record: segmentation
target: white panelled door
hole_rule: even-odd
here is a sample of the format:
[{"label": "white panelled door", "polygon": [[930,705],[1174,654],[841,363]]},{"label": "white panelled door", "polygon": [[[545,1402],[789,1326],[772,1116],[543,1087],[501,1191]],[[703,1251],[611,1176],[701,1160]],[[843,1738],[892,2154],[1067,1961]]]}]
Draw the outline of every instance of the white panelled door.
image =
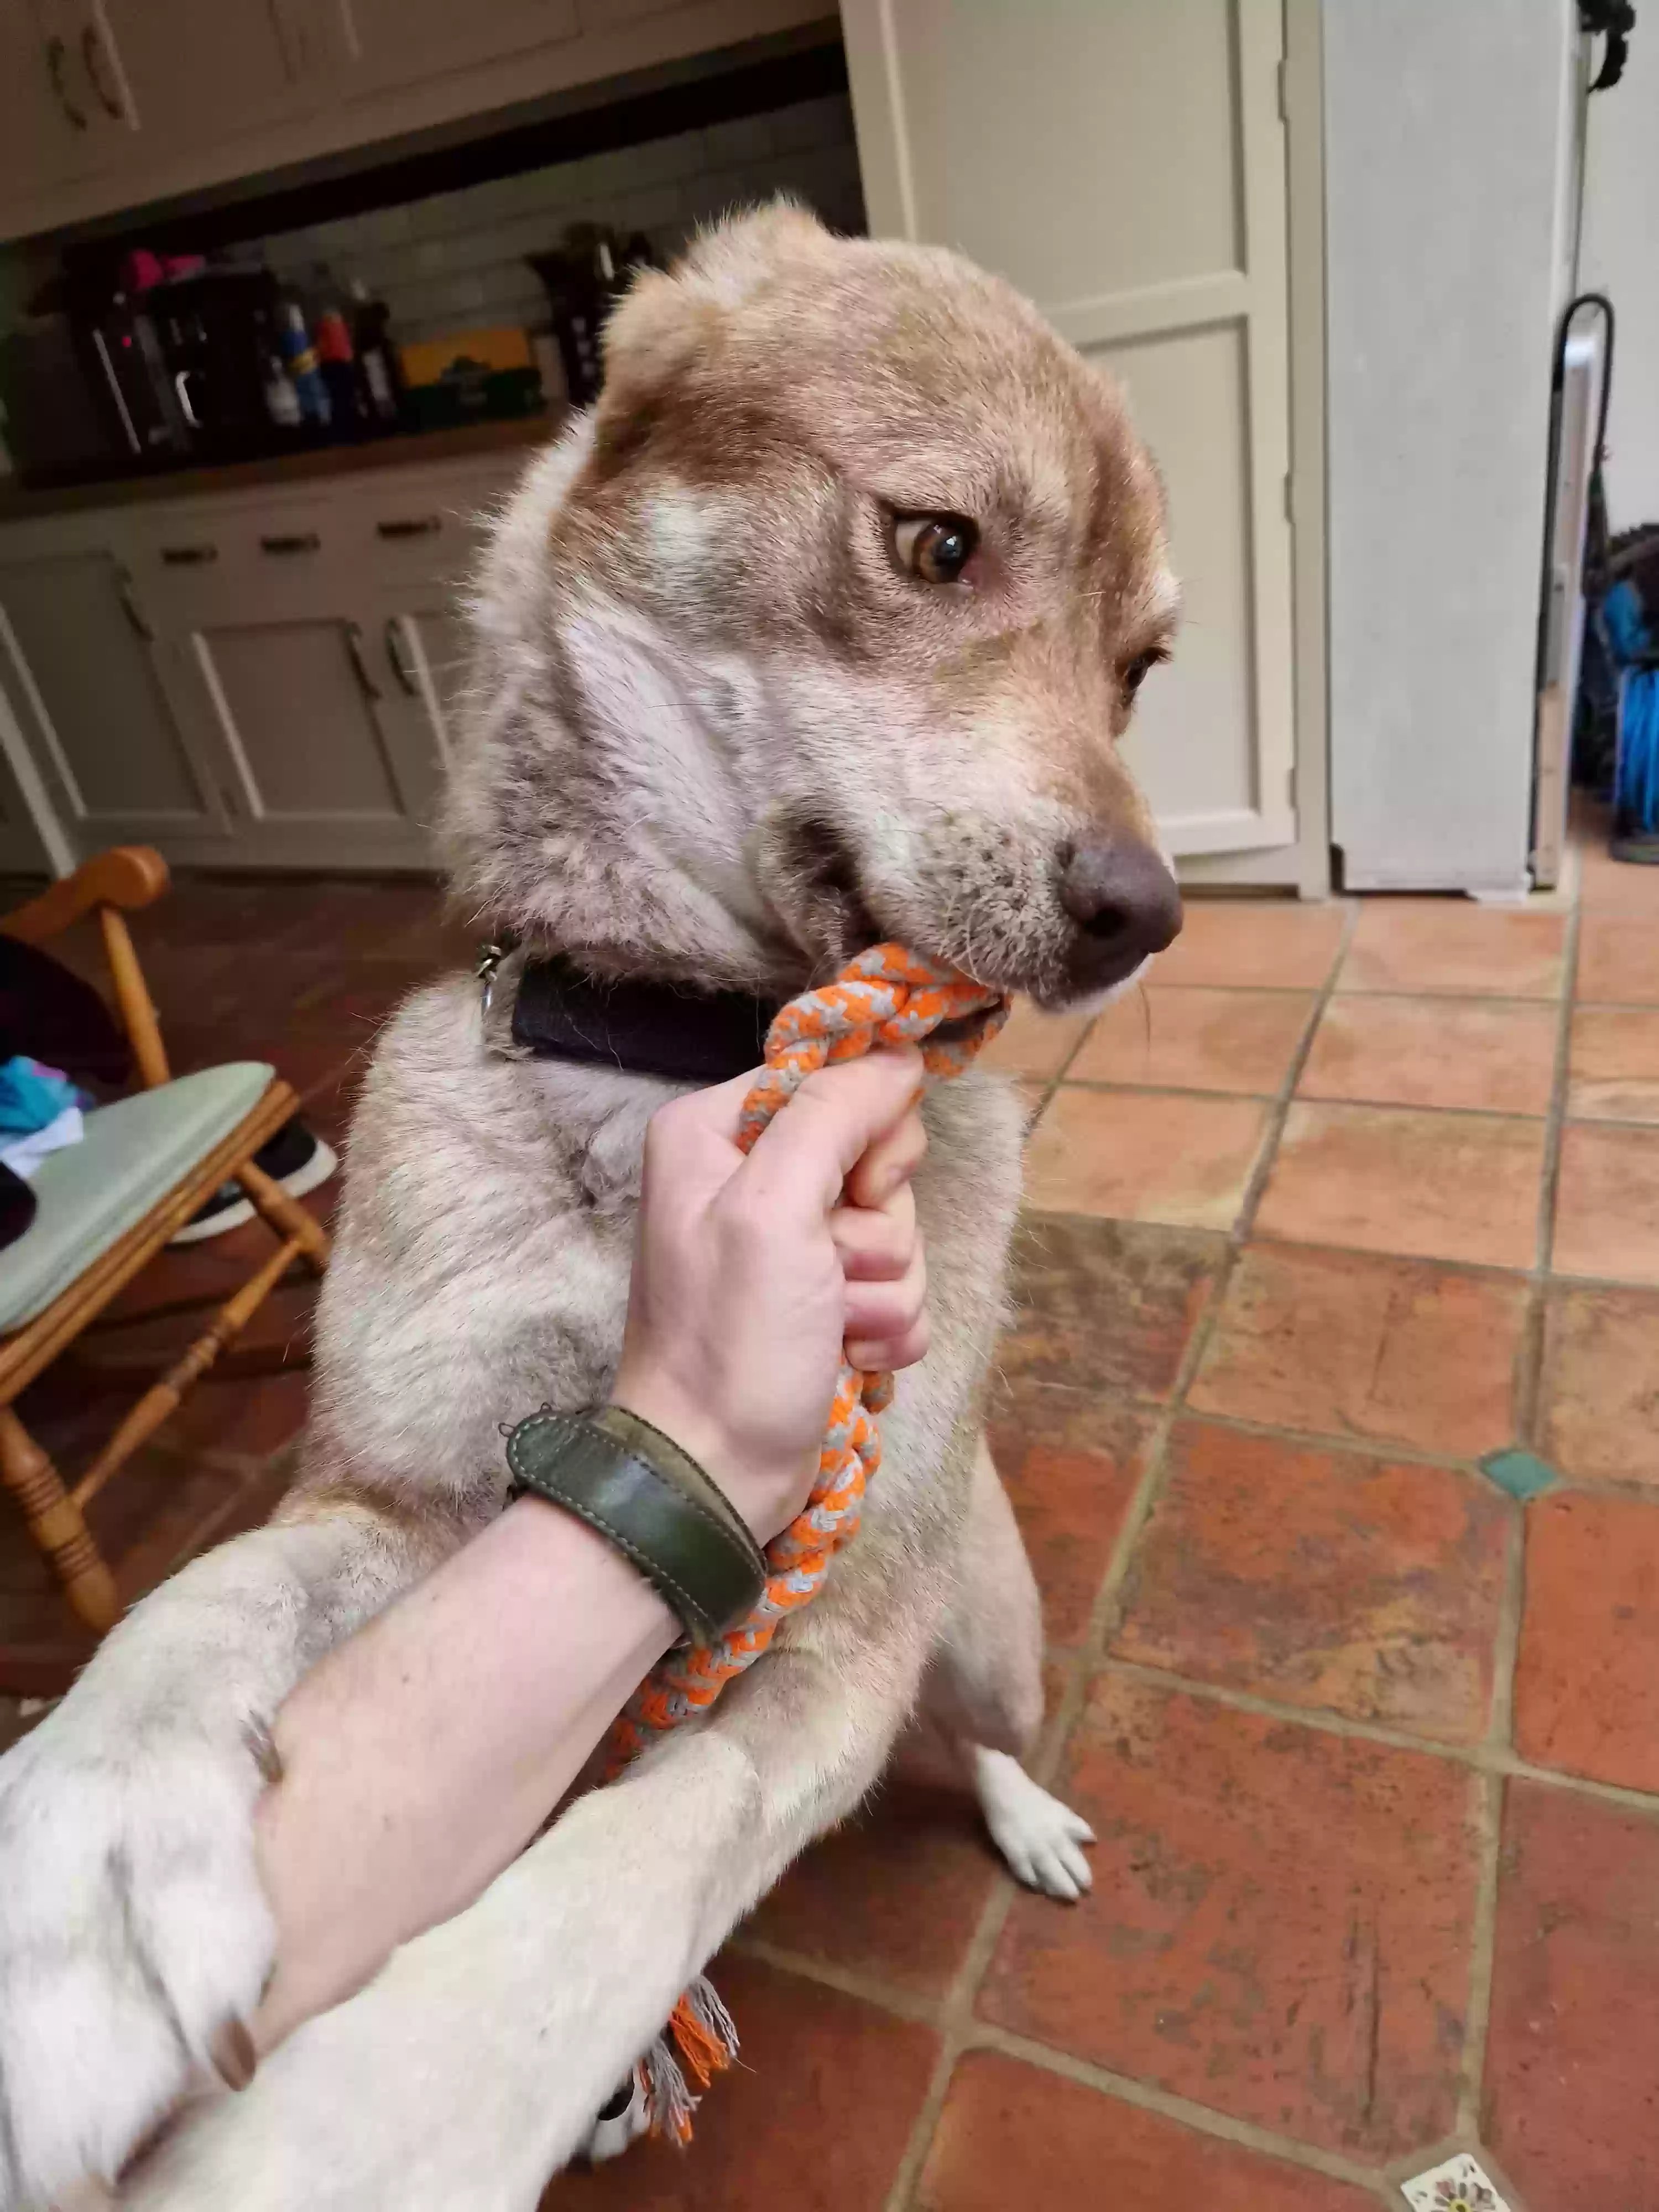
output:
[{"label": "white panelled door", "polygon": [[1130,753],[1176,855],[1252,855],[1294,844],[1286,216],[1280,0],[841,0],[871,231],[954,246],[1018,284],[1082,352],[1120,378],[1168,485],[1175,559],[1186,590],[1186,620],[1174,662],[1144,692]]}]

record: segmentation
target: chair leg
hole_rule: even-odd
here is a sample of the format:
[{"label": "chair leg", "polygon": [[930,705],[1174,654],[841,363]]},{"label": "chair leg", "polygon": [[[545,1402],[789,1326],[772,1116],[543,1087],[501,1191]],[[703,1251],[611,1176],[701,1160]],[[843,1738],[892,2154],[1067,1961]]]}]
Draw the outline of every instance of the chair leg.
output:
[{"label": "chair leg", "polygon": [[100,1634],[113,1626],[121,1610],[114,1578],[88,1530],[81,1508],[71,1499],[51,1459],[33,1439],[11,1407],[0,1407],[0,1480],[19,1500],[33,1540],[50,1560],[76,1614]]},{"label": "chair leg", "polygon": [[295,1240],[289,1238],[218,1312],[210,1325],[129,1412],[99,1455],[70,1492],[71,1504],[82,1508],[179,1407],[188,1391],[244,1328],[300,1252]]},{"label": "chair leg", "polygon": [[313,1271],[320,1276],[327,1267],[331,1249],[328,1234],[291,1194],[250,1159],[234,1172],[234,1176],[264,1220],[281,1236],[297,1243]]}]

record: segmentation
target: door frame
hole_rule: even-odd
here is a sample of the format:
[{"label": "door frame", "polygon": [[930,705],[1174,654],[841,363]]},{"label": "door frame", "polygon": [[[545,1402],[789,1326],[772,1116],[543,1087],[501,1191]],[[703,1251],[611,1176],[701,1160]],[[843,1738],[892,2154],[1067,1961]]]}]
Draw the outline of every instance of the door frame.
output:
[{"label": "door frame", "polygon": [[[1323,62],[1321,0],[1283,0],[1281,106],[1285,137],[1291,723],[1296,836],[1273,848],[1183,855],[1177,865],[1184,884],[1294,888],[1304,899],[1325,899],[1332,890],[1329,815]],[[889,0],[845,0],[878,29],[877,40],[854,42],[848,52],[855,114],[876,118],[877,127],[858,131],[858,149],[866,204],[889,216],[908,236],[916,232],[916,197],[906,138],[893,112],[891,88],[897,74]]]}]

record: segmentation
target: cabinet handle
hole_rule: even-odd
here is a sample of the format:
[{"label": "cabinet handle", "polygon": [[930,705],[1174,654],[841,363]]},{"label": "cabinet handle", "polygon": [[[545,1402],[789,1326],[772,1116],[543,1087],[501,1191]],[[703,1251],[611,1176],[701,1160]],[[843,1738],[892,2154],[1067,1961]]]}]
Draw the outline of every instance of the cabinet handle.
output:
[{"label": "cabinet handle", "polygon": [[123,574],[117,579],[117,592],[128,623],[136,635],[145,643],[154,643],[155,633],[138,605],[130,578]]},{"label": "cabinet handle", "polygon": [[68,95],[64,81],[64,74],[66,50],[64,40],[55,34],[48,40],[46,50],[47,68],[53,91],[61,110],[76,130],[83,131],[88,127],[87,115],[74,105]]},{"label": "cabinet handle", "polygon": [[207,565],[216,562],[220,555],[216,544],[204,543],[162,547],[160,558],[165,565],[183,566]]},{"label": "cabinet handle", "polygon": [[385,640],[387,657],[398,682],[405,694],[412,697],[421,696],[421,687],[410,660],[407,646],[399,617],[393,616],[387,618],[385,626]]},{"label": "cabinet handle", "polygon": [[125,106],[118,91],[112,91],[105,77],[102,66],[102,46],[98,26],[89,23],[82,30],[81,50],[87,76],[107,116],[118,121],[126,121]]},{"label": "cabinet handle", "polygon": [[196,410],[191,394],[191,387],[200,372],[191,369],[181,369],[175,373],[173,381],[176,396],[187,424],[191,429],[199,430],[204,426]]},{"label": "cabinet handle", "polygon": [[364,697],[371,702],[380,702],[383,695],[371,676],[364,657],[362,635],[360,624],[349,621],[344,626],[346,648],[357,681]]},{"label": "cabinet handle", "polygon": [[432,514],[420,517],[388,519],[376,524],[377,534],[383,539],[404,539],[438,533],[443,526],[441,515]]},{"label": "cabinet handle", "polygon": [[321,539],[319,533],[312,532],[304,533],[262,535],[259,541],[263,551],[269,555],[282,556],[315,552],[320,549]]}]

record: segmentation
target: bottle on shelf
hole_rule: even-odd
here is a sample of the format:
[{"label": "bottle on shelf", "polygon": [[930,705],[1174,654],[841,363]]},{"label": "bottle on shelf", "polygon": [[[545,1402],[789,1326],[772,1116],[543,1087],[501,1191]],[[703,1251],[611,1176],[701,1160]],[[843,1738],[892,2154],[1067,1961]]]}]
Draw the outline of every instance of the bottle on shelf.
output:
[{"label": "bottle on shelf", "polygon": [[350,288],[354,342],[362,392],[371,424],[386,430],[396,429],[402,412],[402,380],[395,345],[389,336],[390,311],[384,301],[371,297],[362,277],[352,279]]},{"label": "bottle on shelf", "polygon": [[302,304],[297,297],[289,294],[280,302],[277,321],[279,347],[289,380],[294,387],[303,423],[316,428],[326,428],[331,423],[332,413],[330,392],[321,373]]},{"label": "bottle on shelf", "polygon": [[329,394],[331,426],[338,435],[349,435],[366,424],[368,414],[347,304],[325,265],[319,264],[311,289],[314,342],[320,373]]}]

